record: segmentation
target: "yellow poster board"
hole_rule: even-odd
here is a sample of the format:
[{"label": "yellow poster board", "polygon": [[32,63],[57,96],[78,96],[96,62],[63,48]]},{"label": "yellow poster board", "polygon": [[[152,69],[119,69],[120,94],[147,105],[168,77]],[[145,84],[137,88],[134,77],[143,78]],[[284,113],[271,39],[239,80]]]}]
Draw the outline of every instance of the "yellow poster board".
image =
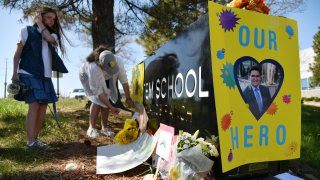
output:
[{"label": "yellow poster board", "polygon": [[297,22],[283,17],[276,17],[242,9],[232,8],[209,2],[210,43],[211,47],[212,67],[216,109],[223,173],[242,165],[250,163],[294,159],[300,157],[301,134],[301,108],[299,56]]},{"label": "yellow poster board", "polygon": [[132,71],[132,76],[131,89],[132,87],[131,93],[131,97],[134,102],[138,108],[143,102],[143,98],[144,76],[144,62],[142,62],[134,67]]}]

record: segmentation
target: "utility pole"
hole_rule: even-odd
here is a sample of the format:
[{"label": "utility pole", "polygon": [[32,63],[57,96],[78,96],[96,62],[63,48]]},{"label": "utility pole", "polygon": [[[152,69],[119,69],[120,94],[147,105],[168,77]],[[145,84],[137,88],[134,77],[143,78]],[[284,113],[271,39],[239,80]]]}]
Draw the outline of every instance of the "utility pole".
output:
[{"label": "utility pole", "polygon": [[6,89],[7,85],[7,59],[6,57],[6,62],[5,75],[4,89],[4,99],[6,99],[6,91],[7,87]]},{"label": "utility pole", "polygon": [[57,70],[57,98],[61,97],[60,96],[59,89],[59,72]]}]

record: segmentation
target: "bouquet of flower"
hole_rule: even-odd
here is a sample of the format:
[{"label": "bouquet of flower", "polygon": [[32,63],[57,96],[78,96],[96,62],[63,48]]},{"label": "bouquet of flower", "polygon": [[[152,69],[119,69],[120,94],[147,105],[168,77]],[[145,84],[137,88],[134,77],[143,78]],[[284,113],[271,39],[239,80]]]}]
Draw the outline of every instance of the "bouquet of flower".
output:
[{"label": "bouquet of flower", "polygon": [[174,162],[169,170],[169,179],[190,179],[194,178],[198,179],[198,173],[206,174],[210,171],[212,167],[214,162],[208,158],[212,157],[216,157],[219,155],[218,151],[216,147],[217,143],[217,137],[213,136],[213,135],[209,138],[208,136],[206,140],[203,138],[198,138],[199,130],[192,135],[186,132],[179,131],[179,135],[177,141],[175,145],[174,153],[176,154]]},{"label": "bouquet of flower", "polygon": [[[206,157],[212,157],[210,156],[216,157],[219,155],[218,151],[215,146],[214,142],[217,142],[217,137],[216,139],[214,135],[212,135],[213,137],[209,139],[208,136],[206,140],[203,139],[205,138],[198,138],[199,132],[199,130],[197,130],[192,136],[190,133],[184,132],[181,129],[179,132],[179,135],[177,143],[177,153],[179,153],[184,150],[197,146],[199,144],[200,144],[202,152]],[[213,139],[214,141],[211,140]]]},{"label": "bouquet of flower", "polygon": [[242,8],[247,10],[251,10],[267,14],[269,14],[270,9],[267,6],[264,1],[265,0],[234,0],[227,4],[228,7],[233,7]]}]

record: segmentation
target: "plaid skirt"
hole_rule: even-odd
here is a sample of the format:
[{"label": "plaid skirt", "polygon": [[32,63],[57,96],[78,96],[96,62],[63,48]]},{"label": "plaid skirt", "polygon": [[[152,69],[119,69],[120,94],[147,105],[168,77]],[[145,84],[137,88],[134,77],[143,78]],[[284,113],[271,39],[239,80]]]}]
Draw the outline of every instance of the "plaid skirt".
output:
[{"label": "plaid skirt", "polygon": [[47,105],[49,103],[57,102],[58,100],[51,78],[47,78],[39,79],[35,78],[33,75],[25,74],[20,73],[19,76],[20,80],[27,88],[28,89],[24,97],[24,99],[25,103],[29,104],[34,102],[38,102],[38,103]]}]

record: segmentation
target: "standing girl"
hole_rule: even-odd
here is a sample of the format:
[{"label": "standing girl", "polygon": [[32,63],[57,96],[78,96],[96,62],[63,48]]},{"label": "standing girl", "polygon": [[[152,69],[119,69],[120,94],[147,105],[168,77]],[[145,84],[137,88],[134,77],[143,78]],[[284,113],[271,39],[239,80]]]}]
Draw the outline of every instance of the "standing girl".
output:
[{"label": "standing girl", "polygon": [[26,128],[28,141],[27,148],[36,148],[45,149],[49,146],[38,139],[38,137],[42,127],[48,103],[55,103],[58,99],[55,92],[51,78],[53,70],[62,73],[66,73],[68,72],[62,60],[57,53],[57,47],[59,47],[63,55],[65,55],[65,51],[62,39],[62,35],[66,38],[59,22],[56,11],[50,8],[46,7],[41,10],[42,11],[36,13],[33,19],[35,23],[33,26],[29,26],[22,28],[19,38],[14,56],[14,61],[12,81],[21,81],[28,89],[28,90],[24,97],[24,101],[29,105],[28,113],[26,119]]}]

